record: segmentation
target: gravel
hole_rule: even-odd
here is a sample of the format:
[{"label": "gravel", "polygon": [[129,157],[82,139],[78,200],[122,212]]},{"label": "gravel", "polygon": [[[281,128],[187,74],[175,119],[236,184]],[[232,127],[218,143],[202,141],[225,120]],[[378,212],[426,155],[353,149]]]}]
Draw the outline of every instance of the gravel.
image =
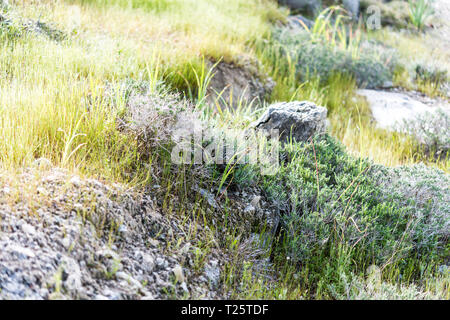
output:
[{"label": "gravel", "polygon": [[[120,185],[107,185],[95,179],[84,179],[60,169],[50,169],[44,173],[35,169],[27,169],[12,182],[0,174],[0,299],[162,299],[168,298],[168,292],[187,294],[193,298],[215,299],[220,297],[220,262],[213,263],[201,274],[189,270],[194,260],[192,246],[185,239],[182,225],[177,217],[163,215],[153,204],[157,201],[149,195],[134,194]],[[168,250],[168,239],[173,237],[180,241],[179,249]],[[215,284],[214,291],[210,287],[210,282]],[[211,258],[221,255],[212,253]]]}]

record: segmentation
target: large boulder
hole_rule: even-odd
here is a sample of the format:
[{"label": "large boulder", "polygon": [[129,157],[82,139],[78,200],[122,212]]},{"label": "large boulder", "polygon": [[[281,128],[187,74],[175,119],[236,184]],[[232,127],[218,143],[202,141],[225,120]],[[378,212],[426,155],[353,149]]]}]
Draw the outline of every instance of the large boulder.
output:
[{"label": "large boulder", "polygon": [[297,30],[304,31],[305,27],[309,29],[312,29],[314,25],[314,21],[310,20],[299,14],[297,15],[292,15],[288,17],[288,27],[292,29],[293,30]]},{"label": "large boulder", "polygon": [[425,151],[436,156],[447,153],[450,149],[450,133],[448,129],[450,125],[450,105],[446,100],[426,98],[406,92],[398,92],[367,90],[357,90],[358,94],[365,97],[369,105],[377,127],[393,131],[403,132],[414,137],[419,144],[423,147]]},{"label": "large boulder", "polygon": [[359,15],[360,0],[343,0],[343,5],[344,7],[349,13],[352,17],[353,19],[357,20]]},{"label": "large boulder", "polygon": [[289,141],[291,137],[298,142],[302,141],[305,142],[315,135],[325,132],[327,125],[327,109],[323,107],[315,105],[314,103],[306,101],[295,101],[293,102],[284,102],[271,105],[261,117],[255,122],[252,125],[255,129],[267,131],[278,130],[280,135],[280,141],[284,142]]},{"label": "large boulder", "polygon": [[286,6],[293,11],[305,11],[310,13],[313,14],[317,13],[320,8],[321,2],[320,0],[278,0],[279,4],[282,5]]},{"label": "large boulder", "polygon": [[445,103],[435,102],[431,101],[427,104],[405,93],[397,92],[374,90],[362,89],[357,91],[358,94],[366,98],[377,126],[384,129],[396,130],[401,131],[405,122],[419,118],[428,113],[434,113],[441,109],[445,110],[449,110],[449,106]]}]

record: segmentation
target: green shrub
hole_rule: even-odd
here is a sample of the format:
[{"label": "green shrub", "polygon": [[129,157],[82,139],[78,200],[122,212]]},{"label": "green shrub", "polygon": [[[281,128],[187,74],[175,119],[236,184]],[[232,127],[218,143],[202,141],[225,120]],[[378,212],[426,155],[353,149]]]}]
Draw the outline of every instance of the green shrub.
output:
[{"label": "green shrub", "polygon": [[16,40],[21,37],[27,34],[31,33],[35,35],[43,35],[54,41],[61,41],[67,39],[67,35],[63,32],[57,29],[50,24],[39,21],[35,21],[30,19],[25,19],[19,16],[11,10],[5,10],[0,8],[0,39],[10,40]]},{"label": "green shrub", "polygon": [[403,129],[413,135],[426,153],[431,154],[444,160],[450,150],[450,134],[448,129],[450,126],[450,114],[443,109],[440,109],[433,113],[426,113],[415,118],[404,122]]},{"label": "green shrub", "polygon": [[417,253],[420,258],[424,258],[429,253],[431,258],[441,256],[448,260],[449,249],[450,223],[450,195],[449,191],[450,185],[450,179],[446,174],[439,170],[429,168],[422,164],[412,166],[405,166],[391,169],[387,169],[379,179],[385,194],[384,199],[395,202],[397,206],[402,207],[413,216],[411,232],[413,243],[413,250]]},{"label": "green shrub", "polygon": [[424,290],[416,285],[415,284],[405,285],[392,284],[387,282],[382,281],[379,268],[373,268],[365,280],[363,277],[354,277],[350,280],[344,273],[341,276],[346,288],[345,294],[337,293],[334,298],[348,300],[431,300],[446,299],[448,294],[446,292],[446,285],[449,281],[444,277],[439,277],[432,281],[436,283],[436,286],[430,290]]},{"label": "green shrub", "polygon": [[293,32],[286,30],[279,29],[274,31],[272,38],[268,45],[278,49],[282,56],[289,57],[296,62],[297,76],[300,81],[304,81],[313,76],[319,77],[322,81],[326,81],[333,73],[339,72],[348,74],[356,79],[358,86],[372,88],[383,85],[383,83],[392,79],[392,71],[395,60],[385,61],[385,56],[379,54],[375,54],[373,50],[367,49],[363,50],[356,56],[351,52],[334,47],[323,41],[312,42],[308,32]]},{"label": "green shrub", "polygon": [[285,161],[277,176],[264,178],[264,186],[273,202],[278,204],[282,214],[280,238],[273,248],[277,262],[288,261],[308,272],[306,276],[318,294],[325,289],[320,287],[322,282],[331,291],[341,292],[345,288],[340,275],[343,271],[346,275],[364,273],[367,267],[373,264],[409,279],[419,277],[420,270],[425,264],[436,265],[444,261],[449,252],[448,235],[450,228],[449,193],[450,179],[442,172],[421,166],[392,169],[372,164],[367,160],[355,158],[347,154],[341,145],[328,135],[321,140],[317,139],[312,143],[286,145],[282,151]]},{"label": "green shrub", "polygon": [[24,28],[9,17],[8,13],[0,8],[0,40],[12,40],[20,38],[24,33],[25,32]]},{"label": "green shrub", "polygon": [[426,21],[433,13],[432,0],[408,0],[410,13],[410,19],[412,23],[417,29],[422,30],[425,25]]},{"label": "green shrub", "polygon": [[441,69],[439,67],[421,64],[417,64],[415,70],[415,80],[419,87],[427,86],[433,89],[438,93],[438,92],[442,91],[442,87],[447,83],[448,79],[447,70]]}]

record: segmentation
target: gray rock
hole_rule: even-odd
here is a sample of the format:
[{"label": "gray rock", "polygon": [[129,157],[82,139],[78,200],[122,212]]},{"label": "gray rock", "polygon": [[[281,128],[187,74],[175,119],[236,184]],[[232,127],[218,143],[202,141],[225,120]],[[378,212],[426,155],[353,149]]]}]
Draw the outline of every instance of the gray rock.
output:
[{"label": "gray rock", "polygon": [[219,285],[220,279],[220,269],[219,264],[217,260],[211,260],[205,267],[204,273],[211,287],[211,288],[215,288]]},{"label": "gray rock", "polygon": [[182,267],[180,265],[176,265],[172,270],[172,271],[176,278],[176,280],[180,282],[180,283],[184,283],[185,279],[185,278]]},{"label": "gray rock", "polygon": [[61,243],[66,250],[70,248],[71,243],[71,239],[67,237],[66,237],[62,239],[61,242]]},{"label": "gray rock", "polygon": [[65,280],[63,284],[66,290],[74,296],[79,296],[83,294],[84,290],[82,286],[82,274],[79,265],[73,258],[65,257],[63,260],[63,277]]},{"label": "gray rock", "polygon": [[182,288],[184,292],[188,293],[189,291],[186,283],[184,281],[181,285],[181,289]]},{"label": "gray rock", "polygon": [[[371,90],[363,89],[365,90],[358,90],[357,94],[364,96],[368,102],[372,113],[372,115],[376,122],[378,127],[386,129],[401,131],[405,121],[410,121],[418,118],[428,113],[437,112],[442,105],[430,106],[403,93],[385,91]],[[448,111],[448,106],[446,108]]]},{"label": "gray rock", "polygon": [[343,0],[343,3],[344,7],[349,13],[352,17],[353,19],[357,20],[359,15],[360,0]]},{"label": "gray rock", "polygon": [[73,176],[70,180],[69,182],[75,187],[78,187],[76,188],[80,187],[81,183],[81,179],[77,176]]},{"label": "gray rock", "polygon": [[254,213],[256,209],[255,208],[254,206],[250,204],[251,205],[249,205],[244,209],[244,213],[250,213],[248,214]]},{"label": "gray rock", "polygon": [[262,197],[260,196],[255,195],[252,200],[250,204],[252,206],[256,208],[258,208]]},{"label": "gray rock", "polygon": [[282,5],[286,6],[293,11],[306,11],[309,13],[313,14],[317,13],[320,7],[320,0],[278,0],[279,4]]},{"label": "gray rock", "polygon": [[441,265],[440,267],[439,265],[438,271],[443,274],[448,274],[450,270],[450,267],[446,265]]},{"label": "gray rock", "polygon": [[141,266],[143,270],[149,273],[152,272],[155,266],[155,260],[152,255],[144,253],[145,252],[137,252],[136,255],[141,263],[140,267]]},{"label": "gray rock", "polygon": [[31,249],[23,247],[19,245],[15,244],[12,244],[7,247],[7,248],[10,252],[16,255],[19,259],[34,258],[35,256],[35,254]]},{"label": "gray rock", "polygon": [[264,74],[260,74],[259,62],[251,62],[243,60],[240,66],[223,62],[218,63],[213,70],[213,75],[208,88],[208,99],[212,102],[218,102],[223,107],[227,107],[229,102],[233,100],[232,107],[238,107],[240,99],[247,103],[259,103],[264,101],[271,93],[275,84],[271,78]]},{"label": "gray rock", "polygon": [[200,194],[207,200],[209,205],[214,208],[218,208],[219,206],[217,203],[213,194],[204,189],[199,189]]},{"label": "gray rock", "polygon": [[142,288],[142,284],[131,276],[124,272],[117,272],[116,275],[115,275],[117,279],[122,280],[133,286],[138,289]]},{"label": "gray rock", "polygon": [[327,125],[327,109],[323,107],[315,105],[314,103],[306,101],[295,101],[293,102],[284,102],[271,105],[263,115],[255,122],[252,125],[255,129],[264,131],[279,130],[280,137],[280,141],[284,142],[289,141],[290,137],[299,142],[301,141],[305,142],[315,135],[325,132]]},{"label": "gray rock", "polygon": [[313,21],[306,18],[301,15],[291,15],[293,16],[289,16],[288,19],[289,27],[292,29],[297,29],[304,30],[306,25],[306,28],[310,29],[314,26],[314,22]]},{"label": "gray rock", "polygon": [[26,223],[21,226],[23,232],[24,232],[30,235],[35,235],[36,233],[36,229],[32,226],[28,224],[27,225]]},{"label": "gray rock", "polygon": [[163,269],[168,265],[167,260],[166,262],[163,258],[159,257],[157,258],[156,259],[156,265],[158,268],[159,269]]},{"label": "gray rock", "polygon": [[142,300],[153,300],[155,299],[153,295],[151,294],[153,293],[147,292],[146,293],[141,299]]}]

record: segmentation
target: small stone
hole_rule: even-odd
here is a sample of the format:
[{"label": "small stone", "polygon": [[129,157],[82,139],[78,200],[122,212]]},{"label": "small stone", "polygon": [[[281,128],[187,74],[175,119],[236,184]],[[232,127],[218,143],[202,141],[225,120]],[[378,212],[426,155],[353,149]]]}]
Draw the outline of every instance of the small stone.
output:
[{"label": "small stone", "polygon": [[244,213],[254,213],[256,211],[255,207],[250,204],[251,205],[249,205],[244,209]]},{"label": "small stone", "polygon": [[212,288],[216,288],[218,286],[220,279],[220,269],[217,260],[211,260],[205,267],[205,271],[204,271],[206,278],[207,278],[209,283]]},{"label": "small stone", "polygon": [[71,178],[69,182],[75,187],[80,187],[81,185],[81,179],[77,176],[75,176]]},{"label": "small stone", "polygon": [[23,232],[24,232],[31,235],[35,235],[36,233],[36,229],[32,226],[28,224],[27,225],[26,223],[21,226]]},{"label": "small stone", "polygon": [[146,293],[141,299],[142,300],[154,300],[154,296],[151,294],[153,293],[147,292]]},{"label": "small stone", "polygon": [[440,273],[445,274],[449,274],[450,272],[450,267],[446,265],[440,265],[438,269]]},{"label": "small stone", "polygon": [[159,268],[163,267],[165,262],[164,259],[163,259],[160,257],[159,256],[156,260],[156,264]]},{"label": "small stone", "polygon": [[13,244],[8,247],[9,251],[10,251],[24,257],[34,258],[36,256],[33,251],[33,250],[26,248],[22,247],[18,245]]},{"label": "small stone", "polygon": [[63,260],[63,269],[65,281],[64,282],[64,286],[68,291],[74,295],[78,295],[84,291],[82,285],[82,275],[81,270],[76,260],[66,257]]},{"label": "small stone", "polygon": [[118,232],[122,234],[122,235],[127,233],[128,231],[127,227],[125,227],[127,226],[123,224],[118,228]]},{"label": "small stone", "polygon": [[11,189],[9,187],[5,187],[2,189],[0,190],[7,195],[11,193]]},{"label": "small stone", "polygon": [[185,279],[182,268],[180,265],[178,265],[174,267],[173,270],[172,270],[176,278],[177,282],[179,282],[184,283]]},{"label": "small stone", "polygon": [[69,249],[69,248],[71,244],[71,240],[67,237],[65,239],[64,237],[61,241],[62,246],[63,245],[65,249]]},{"label": "small stone", "polygon": [[111,259],[119,261],[120,259],[119,255],[113,251],[109,249],[107,249],[97,250],[96,255],[100,258],[107,259]]},{"label": "small stone", "polygon": [[36,190],[37,194],[43,195],[47,195],[48,193],[46,189],[42,187],[38,187]]},{"label": "small stone", "polygon": [[155,261],[152,255],[151,254],[147,254],[143,252],[137,252],[135,255],[138,259],[139,257],[142,262],[141,261],[141,266],[144,271],[149,273],[152,272],[155,266]]},{"label": "small stone", "polygon": [[200,189],[199,191],[202,196],[207,200],[209,205],[214,208],[218,208],[218,205],[213,194],[204,189]]},{"label": "small stone", "polygon": [[184,281],[181,285],[181,289],[182,288],[184,292],[188,293],[189,291],[187,287],[186,281],[185,283]]},{"label": "small stone", "polygon": [[181,256],[182,255],[185,255],[189,253],[191,246],[191,244],[190,243],[186,243],[182,248],[180,251]]},{"label": "small stone", "polygon": [[142,288],[142,284],[138,281],[129,275],[124,272],[117,272],[115,276],[116,276],[116,278],[120,280],[124,280],[129,283],[129,284],[134,286],[138,288]]},{"label": "small stone", "polygon": [[254,197],[251,202],[250,205],[256,208],[258,207],[261,199],[261,196],[254,196]]}]

